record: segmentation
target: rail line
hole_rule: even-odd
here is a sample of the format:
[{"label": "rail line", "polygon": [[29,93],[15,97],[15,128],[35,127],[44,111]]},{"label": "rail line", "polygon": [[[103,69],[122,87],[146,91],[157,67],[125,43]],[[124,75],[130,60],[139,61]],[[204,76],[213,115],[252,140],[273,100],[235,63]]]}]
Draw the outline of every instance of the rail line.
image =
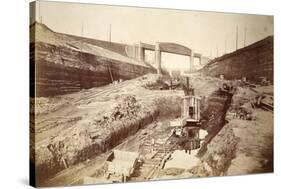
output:
[{"label": "rail line", "polygon": [[[83,97],[82,98],[75,101],[73,102],[76,103],[80,103],[84,101],[88,100],[92,98],[94,98],[102,94],[108,93],[115,90],[128,84],[127,82],[123,82],[116,85],[112,86],[111,85],[109,89],[105,89],[101,91],[97,92],[90,92],[92,93],[88,95]],[[107,85],[106,88],[108,87]]]},{"label": "rail line", "polygon": [[130,179],[132,181],[138,181],[149,180],[153,178],[158,172],[159,170],[163,168],[167,160],[170,156],[175,150],[175,145],[167,145],[167,142],[170,141],[171,136],[166,139],[164,143],[158,143],[152,144],[150,140],[146,140],[143,145],[148,150],[150,150],[153,145],[153,150],[154,152],[150,158],[146,158],[142,164],[138,167],[135,170],[133,174]]}]

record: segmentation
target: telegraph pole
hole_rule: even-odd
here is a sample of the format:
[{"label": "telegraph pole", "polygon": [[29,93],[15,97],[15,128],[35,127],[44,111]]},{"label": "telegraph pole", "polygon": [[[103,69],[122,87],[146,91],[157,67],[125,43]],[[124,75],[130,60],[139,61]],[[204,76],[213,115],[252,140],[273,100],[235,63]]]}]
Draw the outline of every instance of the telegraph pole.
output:
[{"label": "telegraph pole", "polygon": [[227,42],[227,38],[225,36],[225,42],[224,46],[225,44],[224,48],[225,46],[224,50],[224,54],[226,54]]},{"label": "telegraph pole", "polygon": [[108,35],[109,39],[108,39],[110,43],[111,41],[111,23],[109,26],[109,37]]},{"label": "telegraph pole", "polygon": [[39,22],[41,22],[40,13],[40,1],[38,1],[38,10]]},{"label": "telegraph pole", "polygon": [[218,49],[218,45],[216,45],[216,47],[217,57],[219,56],[218,53],[219,55]]},{"label": "telegraph pole", "polygon": [[247,26],[245,26],[244,31],[244,48],[246,45],[246,40],[247,30]]},{"label": "telegraph pole", "polygon": [[238,24],[236,27],[236,51],[238,48]]},{"label": "telegraph pole", "polygon": [[84,34],[84,22],[82,20],[81,31],[81,35],[83,38]]},{"label": "telegraph pole", "polygon": [[40,1],[38,1],[38,2],[38,11],[39,19],[39,23],[43,23],[42,22],[41,10]]},{"label": "telegraph pole", "polygon": [[[85,36],[84,35],[84,21],[82,21],[81,28],[81,37]],[[84,39],[82,37],[81,44],[82,42],[81,51],[83,52]],[[83,53],[79,53],[79,60],[81,64],[82,60],[82,56],[81,58],[82,54]],[[80,82],[80,90],[81,88],[81,80]]]}]

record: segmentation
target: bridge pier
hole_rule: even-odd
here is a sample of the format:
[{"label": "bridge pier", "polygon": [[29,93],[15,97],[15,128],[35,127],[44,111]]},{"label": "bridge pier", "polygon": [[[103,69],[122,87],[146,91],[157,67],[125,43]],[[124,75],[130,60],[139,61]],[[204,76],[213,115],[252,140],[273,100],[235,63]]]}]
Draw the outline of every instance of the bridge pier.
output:
[{"label": "bridge pier", "polygon": [[140,43],[139,42],[138,51],[138,60],[143,62],[145,60],[144,55],[145,57],[144,52],[144,48],[142,44]]},{"label": "bridge pier", "polygon": [[160,44],[157,42],[155,45],[155,63],[157,67],[157,73],[159,74],[163,73],[161,71],[161,57]]},{"label": "bridge pier", "polygon": [[191,49],[190,58],[190,71],[193,71],[194,69],[194,50]]},{"label": "bridge pier", "polygon": [[[145,50],[155,51],[154,52],[154,63],[153,67],[155,67],[157,71],[158,74],[162,74],[161,52],[165,52],[170,53],[183,55],[191,57],[190,58],[190,66],[188,71],[191,72],[195,70],[194,60],[195,58],[199,58],[199,62],[200,66],[203,63],[202,54],[196,53],[195,54],[194,50],[178,44],[172,43],[164,43],[156,42],[155,45],[144,43],[139,42],[138,44],[135,44],[135,50],[134,52],[135,56],[134,56],[137,60],[141,62],[145,62]],[[183,69],[184,72],[187,69]]]}]

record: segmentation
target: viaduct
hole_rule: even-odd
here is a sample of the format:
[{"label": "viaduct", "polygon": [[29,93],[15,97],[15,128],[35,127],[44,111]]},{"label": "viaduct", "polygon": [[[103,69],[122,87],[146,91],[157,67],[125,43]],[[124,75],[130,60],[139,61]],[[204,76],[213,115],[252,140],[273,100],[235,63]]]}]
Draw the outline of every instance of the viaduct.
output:
[{"label": "viaduct", "polygon": [[202,55],[198,53],[196,53],[191,49],[185,46],[179,44],[166,42],[158,42],[154,45],[149,44],[140,42],[139,44],[136,44],[127,48],[127,55],[140,61],[144,62],[145,60],[145,50],[149,50],[154,51],[155,56],[155,63],[157,71],[157,73],[161,73],[161,52],[165,52],[175,54],[184,55],[189,57],[190,59],[190,71],[194,71],[194,58],[199,58],[199,64],[202,64]]}]

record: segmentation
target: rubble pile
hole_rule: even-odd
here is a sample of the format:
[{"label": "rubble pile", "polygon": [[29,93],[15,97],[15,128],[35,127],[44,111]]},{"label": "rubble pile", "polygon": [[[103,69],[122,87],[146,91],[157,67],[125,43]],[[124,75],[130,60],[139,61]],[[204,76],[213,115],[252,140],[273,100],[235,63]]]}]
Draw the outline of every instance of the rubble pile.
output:
[{"label": "rubble pile", "polygon": [[120,120],[131,119],[137,116],[137,115],[140,110],[140,106],[137,102],[136,98],[134,96],[128,95],[124,97],[123,97],[122,101],[113,109],[113,111],[109,117],[105,116],[104,115],[103,120],[99,120],[96,122],[101,122],[99,123],[107,125],[114,121]]}]

